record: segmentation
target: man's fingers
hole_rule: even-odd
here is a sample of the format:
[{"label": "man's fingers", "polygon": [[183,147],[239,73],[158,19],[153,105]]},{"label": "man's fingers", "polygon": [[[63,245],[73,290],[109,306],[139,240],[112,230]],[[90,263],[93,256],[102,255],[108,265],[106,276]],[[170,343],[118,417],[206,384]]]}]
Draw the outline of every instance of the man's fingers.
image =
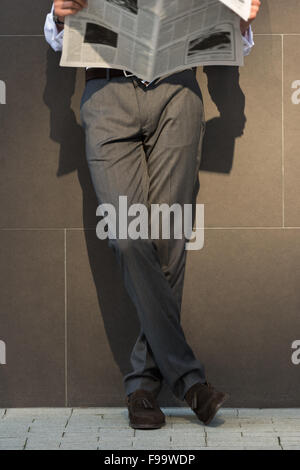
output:
[{"label": "man's fingers", "polygon": [[66,17],[64,16],[75,15],[79,10],[77,9],[63,9],[61,14],[60,12],[57,16]]},{"label": "man's fingers", "polygon": [[73,0],[75,1],[73,2],[78,4],[83,8],[87,6],[87,1],[85,0]]},{"label": "man's fingers", "polygon": [[252,7],[249,19],[251,20],[255,19],[259,11],[259,7],[257,6],[253,7]]},{"label": "man's fingers", "polygon": [[56,2],[54,2],[59,8],[63,8],[63,5],[68,2],[68,1],[79,5],[83,7],[87,6],[88,2],[87,0],[56,0]]},{"label": "man's fingers", "polygon": [[256,18],[260,8],[261,2],[260,0],[252,0],[251,7],[251,11],[250,15],[249,20],[252,20]]},{"label": "man's fingers", "polygon": [[76,10],[78,11],[82,9],[82,6],[77,3],[78,2],[72,1],[64,1],[61,6],[61,9],[64,10]]},{"label": "man's fingers", "polygon": [[87,0],[54,0],[54,11],[56,15],[60,17],[64,17],[69,15],[73,15],[77,13],[87,6]]},{"label": "man's fingers", "polygon": [[248,21],[241,20],[240,26],[242,34],[244,34],[252,22],[257,16],[260,8],[261,2],[260,0],[252,0],[251,5],[251,10],[250,15]]}]

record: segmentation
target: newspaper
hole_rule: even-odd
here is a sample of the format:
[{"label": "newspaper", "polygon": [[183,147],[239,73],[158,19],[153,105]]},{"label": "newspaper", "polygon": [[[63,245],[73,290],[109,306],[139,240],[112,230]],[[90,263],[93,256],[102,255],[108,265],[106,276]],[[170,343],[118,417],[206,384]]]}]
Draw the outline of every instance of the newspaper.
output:
[{"label": "newspaper", "polygon": [[166,74],[201,65],[243,65],[243,47],[240,29],[240,16],[248,20],[252,0],[88,0],[88,7],[77,14],[66,18],[61,65],[75,67],[101,67],[123,69],[144,80],[150,81]]}]

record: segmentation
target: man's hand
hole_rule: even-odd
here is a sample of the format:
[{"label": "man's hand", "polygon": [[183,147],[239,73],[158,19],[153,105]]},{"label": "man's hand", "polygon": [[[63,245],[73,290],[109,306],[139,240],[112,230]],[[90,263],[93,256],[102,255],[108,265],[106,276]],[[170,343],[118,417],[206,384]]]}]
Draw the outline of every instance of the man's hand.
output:
[{"label": "man's hand", "polygon": [[63,21],[65,17],[69,15],[73,15],[77,13],[87,6],[87,0],[76,0],[72,1],[66,0],[54,0],[54,13],[59,17],[60,21]]},{"label": "man's hand", "polygon": [[261,2],[260,0],[252,0],[250,17],[249,17],[248,21],[243,21],[245,20],[241,19],[240,26],[241,31],[243,35],[244,35],[252,22],[257,16],[260,8]]}]

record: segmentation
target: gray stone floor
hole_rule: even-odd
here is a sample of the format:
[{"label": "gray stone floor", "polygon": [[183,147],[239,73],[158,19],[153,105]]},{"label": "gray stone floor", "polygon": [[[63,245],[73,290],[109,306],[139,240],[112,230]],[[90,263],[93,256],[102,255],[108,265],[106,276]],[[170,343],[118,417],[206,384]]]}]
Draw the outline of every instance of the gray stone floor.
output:
[{"label": "gray stone floor", "polygon": [[0,450],[8,450],[12,449],[23,450],[74,450],[78,449],[89,450],[145,449],[154,450],[212,449],[216,450],[227,449],[249,449],[300,450],[300,409],[222,409],[209,427],[201,424],[191,410],[184,408],[167,408],[163,409],[167,417],[166,426],[159,430],[145,431],[132,430],[128,425],[127,412],[126,408],[39,408],[27,409],[0,409]]}]

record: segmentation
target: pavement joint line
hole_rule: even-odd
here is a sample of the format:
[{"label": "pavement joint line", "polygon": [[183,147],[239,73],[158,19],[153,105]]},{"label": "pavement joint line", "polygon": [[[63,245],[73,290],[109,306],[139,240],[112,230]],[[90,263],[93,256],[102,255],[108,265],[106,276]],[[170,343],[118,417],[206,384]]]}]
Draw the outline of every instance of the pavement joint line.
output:
[{"label": "pavement joint line", "polygon": [[72,407],[69,417],[68,416],[67,421],[65,425],[64,429],[66,429],[68,425],[73,414],[74,409]]},{"label": "pavement joint line", "polygon": [[205,446],[206,448],[208,445],[208,435],[206,430],[204,427],[204,432]]}]

